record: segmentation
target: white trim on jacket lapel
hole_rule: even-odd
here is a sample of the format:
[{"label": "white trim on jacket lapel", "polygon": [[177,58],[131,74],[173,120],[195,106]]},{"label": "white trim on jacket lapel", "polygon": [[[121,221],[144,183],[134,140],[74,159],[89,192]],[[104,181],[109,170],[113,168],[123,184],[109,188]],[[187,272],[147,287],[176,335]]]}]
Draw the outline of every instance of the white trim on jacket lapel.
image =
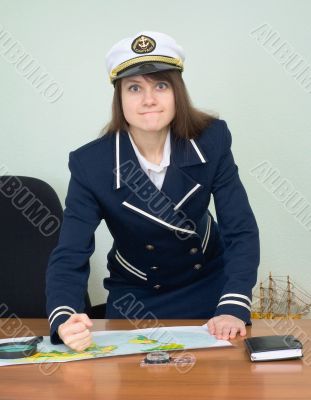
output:
[{"label": "white trim on jacket lapel", "polygon": [[197,232],[186,229],[178,227],[174,225],[172,225],[159,218],[155,217],[155,216],[140,209],[125,201],[122,204],[131,209],[132,209],[138,213],[144,215],[153,220],[161,224],[170,229],[177,230],[184,233],[195,234]]},{"label": "white trim on jacket lapel", "polygon": [[204,157],[199,149],[197,144],[196,143],[194,139],[190,139],[190,141],[192,145],[197,153],[202,163],[206,163],[206,161]]},{"label": "white trim on jacket lapel", "polygon": [[208,161],[202,150],[198,144],[194,139],[189,139],[191,140],[177,138],[171,133],[171,163],[169,168],[166,173],[162,188],[163,192],[174,200],[175,204],[174,210],[177,210],[183,207],[185,203],[202,189],[203,185],[187,172],[188,167],[199,167],[207,165]]},{"label": "white trim on jacket lapel", "polygon": [[174,210],[176,210],[181,207],[182,204],[193,194],[202,186],[199,184],[197,184],[184,196],[174,208]]},{"label": "white trim on jacket lapel", "polygon": [[116,164],[115,168],[116,174],[116,189],[119,189],[120,187],[120,150],[119,145],[120,139],[120,135],[119,130],[116,134],[116,149],[115,147],[116,155]]}]

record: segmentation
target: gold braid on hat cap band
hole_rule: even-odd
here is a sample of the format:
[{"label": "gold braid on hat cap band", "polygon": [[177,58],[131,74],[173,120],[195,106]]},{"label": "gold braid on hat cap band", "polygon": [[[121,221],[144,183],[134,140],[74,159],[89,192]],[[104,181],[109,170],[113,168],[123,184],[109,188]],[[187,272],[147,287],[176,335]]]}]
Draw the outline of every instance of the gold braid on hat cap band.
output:
[{"label": "gold braid on hat cap band", "polygon": [[183,63],[181,59],[164,56],[141,56],[126,61],[120,64],[112,70],[110,74],[110,79],[112,83],[117,77],[119,73],[123,71],[127,68],[134,65],[144,62],[160,62],[176,66],[177,67],[182,71],[183,71]]}]

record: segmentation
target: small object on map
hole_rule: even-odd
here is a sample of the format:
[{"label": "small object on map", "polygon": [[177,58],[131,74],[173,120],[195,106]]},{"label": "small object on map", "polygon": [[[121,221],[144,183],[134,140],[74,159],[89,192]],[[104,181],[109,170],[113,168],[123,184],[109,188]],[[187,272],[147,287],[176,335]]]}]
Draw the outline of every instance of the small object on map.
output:
[{"label": "small object on map", "polygon": [[155,351],[147,354],[147,355],[145,358],[145,363],[150,364],[162,364],[169,363],[170,361],[170,354],[164,351]]},{"label": "small object on map", "polygon": [[0,359],[14,359],[28,357],[33,355],[37,353],[37,344],[43,341],[43,336],[39,336],[29,339],[31,340],[15,341],[5,342],[0,344]]}]

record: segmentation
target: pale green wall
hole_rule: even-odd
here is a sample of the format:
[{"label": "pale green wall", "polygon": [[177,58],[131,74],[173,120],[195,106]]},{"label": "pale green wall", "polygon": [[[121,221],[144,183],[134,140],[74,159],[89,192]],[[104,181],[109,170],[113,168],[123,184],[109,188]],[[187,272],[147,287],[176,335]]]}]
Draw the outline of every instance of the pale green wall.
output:
[{"label": "pale green wall", "polygon": [[[19,56],[12,50],[7,52],[8,46],[0,37],[0,114],[1,149],[0,165],[5,165],[12,174],[33,176],[46,180],[55,188],[63,204],[69,177],[67,166],[68,152],[95,138],[109,117],[112,92],[105,68],[105,54],[116,41],[145,29],[167,32],[185,48],[186,60],[184,77],[195,105],[206,110],[215,110],[226,120],[233,135],[233,152],[260,228],[262,255],[259,276],[265,276],[270,270],[279,275],[291,274],[295,281],[311,293],[310,255],[311,219],[310,157],[311,137],[311,31],[310,26],[311,2],[307,0],[224,1],[196,0],[185,2],[177,0],[151,2],[138,0],[125,1],[73,0],[0,0],[0,35],[6,33],[20,50]],[[95,235],[97,248],[92,260],[91,288],[93,304],[103,301],[102,279],[106,271],[106,254],[112,241],[103,223]],[[46,71],[51,87],[41,93],[16,67],[16,61],[22,54],[28,54],[41,69]],[[266,172],[255,167],[263,163],[280,174],[279,184],[285,179],[288,186],[287,193],[275,192],[277,184],[266,179]],[[287,194],[296,192],[305,201],[305,216],[300,216],[286,204]],[[285,68],[289,53],[301,58],[301,72],[307,68],[300,78]],[[283,52],[290,45],[290,53]],[[51,90],[56,89],[54,98]]]}]

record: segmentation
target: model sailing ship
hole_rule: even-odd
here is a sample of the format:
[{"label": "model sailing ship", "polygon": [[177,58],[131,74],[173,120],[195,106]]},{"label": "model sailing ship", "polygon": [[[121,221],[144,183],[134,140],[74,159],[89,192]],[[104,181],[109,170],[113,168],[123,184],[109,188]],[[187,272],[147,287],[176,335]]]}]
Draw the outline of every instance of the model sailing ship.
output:
[{"label": "model sailing ship", "polygon": [[290,318],[295,319],[299,319],[304,315],[308,314],[311,310],[311,296],[302,289],[299,288],[291,282],[289,276],[274,276],[270,273],[269,277],[264,282],[260,282],[259,287],[253,296],[253,301],[251,317],[255,319],[271,319],[278,318],[285,319]]}]

